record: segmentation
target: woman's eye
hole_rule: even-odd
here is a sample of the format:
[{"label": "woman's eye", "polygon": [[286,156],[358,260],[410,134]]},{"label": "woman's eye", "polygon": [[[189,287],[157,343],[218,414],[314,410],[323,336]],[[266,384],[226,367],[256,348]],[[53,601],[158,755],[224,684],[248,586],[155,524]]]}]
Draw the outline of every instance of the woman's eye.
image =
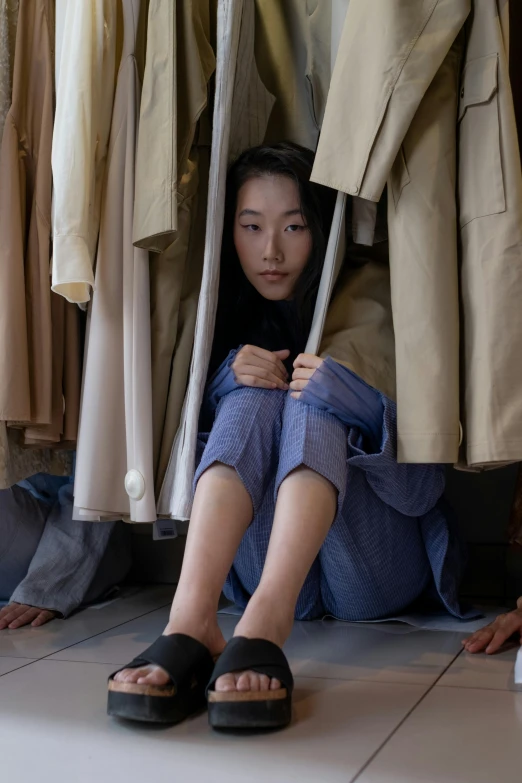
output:
[{"label": "woman's eye", "polygon": [[286,230],[292,232],[296,232],[300,230],[302,230],[306,228],[306,226],[301,225],[297,224],[293,224],[289,226],[288,226]]},{"label": "woman's eye", "polygon": [[244,226],[247,230],[253,231],[255,232],[259,230],[259,226],[255,224],[249,224]]}]

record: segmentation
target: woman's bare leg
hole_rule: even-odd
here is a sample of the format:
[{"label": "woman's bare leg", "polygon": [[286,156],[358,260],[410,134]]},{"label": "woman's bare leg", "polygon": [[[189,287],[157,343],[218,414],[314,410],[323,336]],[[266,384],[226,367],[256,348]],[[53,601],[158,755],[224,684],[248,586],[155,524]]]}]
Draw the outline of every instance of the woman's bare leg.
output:
[{"label": "woman's bare leg", "polygon": [[[242,538],[253,517],[253,509],[250,497],[235,469],[217,462],[203,473],[197,485],[180,579],[174,598],[169,621],[163,634],[183,633],[193,637],[207,646],[213,656],[219,654],[226,644],[217,623],[217,608],[222,589]],[[118,681],[146,683],[160,685],[166,684],[169,678],[165,671],[156,666],[149,666],[139,669],[126,669],[115,676]]]},{"label": "woman's bare leg", "polygon": [[[336,515],[337,503],[337,489],[328,480],[314,471],[303,466],[291,473],[281,484],[278,495],[274,520],[265,564],[260,582],[236,628],[234,635],[267,639],[282,647],[291,632],[297,600],[307,575],[327,535]],[[280,688],[280,682],[252,672],[244,672],[221,676],[216,683],[216,690],[263,690]]]}]

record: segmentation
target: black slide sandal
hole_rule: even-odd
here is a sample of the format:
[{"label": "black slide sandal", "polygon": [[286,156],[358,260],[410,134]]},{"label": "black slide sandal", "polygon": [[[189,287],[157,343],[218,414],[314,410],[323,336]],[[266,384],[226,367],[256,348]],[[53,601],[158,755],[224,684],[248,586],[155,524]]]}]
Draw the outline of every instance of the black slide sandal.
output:
[{"label": "black slide sandal", "polygon": [[[191,637],[183,634],[173,634],[159,637],[142,655],[112,674],[108,681],[108,714],[130,720],[161,723],[177,723],[206,706],[205,689],[214,666],[214,660],[205,646]],[[167,685],[163,686],[118,682],[113,677],[124,668],[137,668],[151,664],[159,666],[167,672],[171,679]]]},{"label": "black slide sandal", "polygon": [[[215,667],[207,691],[209,723],[213,728],[226,729],[274,729],[286,727],[291,722],[292,704],[293,677],[284,653],[277,645],[267,640],[242,637],[235,637],[230,640]],[[253,671],[280,680],[282,687],[275,691],[258,691],[242,692],[238,691],[218,692],[214,689],[216,681],[220,676],[237,671]]]}]

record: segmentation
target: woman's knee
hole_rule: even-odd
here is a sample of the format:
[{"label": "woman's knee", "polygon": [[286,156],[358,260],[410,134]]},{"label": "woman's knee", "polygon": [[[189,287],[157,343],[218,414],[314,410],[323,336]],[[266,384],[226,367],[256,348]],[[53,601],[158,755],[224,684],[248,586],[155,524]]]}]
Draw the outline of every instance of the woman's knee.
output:
[{"label": "woman's knee", "polygon": [[216,421],[225,418],[229,421],[234,419],[242,423],[251,420],[265,425],[275,419],[281,420],[286,396],[285,392],[278,390],[270,390],[247,387],[241,387],[224,396],[219,404],[216,415]]}]

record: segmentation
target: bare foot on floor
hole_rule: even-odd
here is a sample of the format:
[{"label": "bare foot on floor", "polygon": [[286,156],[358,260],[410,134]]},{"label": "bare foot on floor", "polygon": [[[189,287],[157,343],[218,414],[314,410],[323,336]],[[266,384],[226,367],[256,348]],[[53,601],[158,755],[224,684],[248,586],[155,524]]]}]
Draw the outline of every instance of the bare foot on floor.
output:
[{"label": "bare foot on floor", "polygon": [[[199,641],[207,647],[214,658],[223,651],[226,643],[215,618],[211,624],[195,621],[193,616],[184,617],[178,614],[175,619],[171,619],[164,630],[163,635],[170,635],[176,633],[183,633]],[[115,675],[115,681],[122,682],[163,686],[169,684],[170,678],[166,671],[159,666],[149,665],[140,668],[124,669]]]}]

